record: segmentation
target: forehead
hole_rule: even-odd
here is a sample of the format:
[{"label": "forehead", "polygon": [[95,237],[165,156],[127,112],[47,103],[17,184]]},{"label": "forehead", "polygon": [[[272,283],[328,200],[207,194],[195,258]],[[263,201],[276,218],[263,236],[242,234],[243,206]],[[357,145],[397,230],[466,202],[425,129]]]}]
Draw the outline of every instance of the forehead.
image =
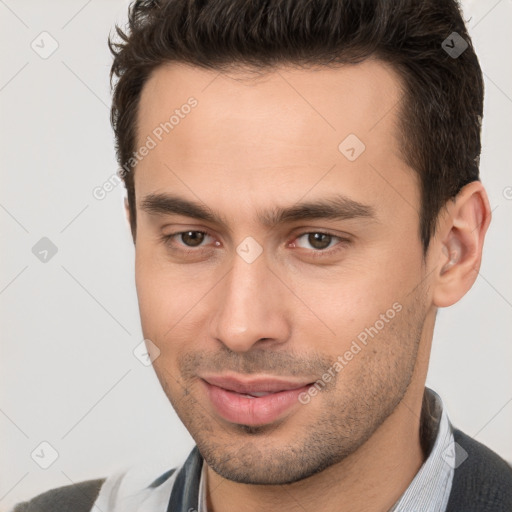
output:
[{"label": "forehead", "polygon": [[[205,200],[214,188],[217,200],[232,202],[237,193],[268,198],[269,204],[279,202],[284,190],[296,201],[314,187],[318,193],[336,188],[357,200],[368,203],[368,198],[396,200],[396,194],[408,197],[410,203],[415,202],[416,184],[411,171],[404,163],[400,150],[400,137],[397,124],[402,96],[401,79],[389,65],[373,58],[356,65],[300,69],[282,66],[258,76],[239,70],[227,73],[176,63],[163,65],[154,71],[143,88],[139,104],[137,126],[137,147],[143,145],[148,137],[154,139],[155,146],[137,165],[135,176],[137,196],[178,188],[191,198],[191,192],[202,193]],[[352,161],[342,152],[345,139],[358,152],[365,148],[360,157]],[[192,109],[188,107],[191,97],[196,104]]]},{"label": "forehead", "polygon": [[[313,145],[327,134],[331,134],[334,141],[347,132],[364,134],[382,123],[388,135],[393,136],[395,130],[390,130],[396,119],[398,103],[402,96],[401,81],[397,73],[387,64],[375,59],[369,59],[359,64],[299,69],[288,66],[279,67],[267,72],[251,73],[235,69],[227,73],[205,69],[181,63],[171,63],[160,66],[153,72],[145,84],[140,98],[138,122],[139,136],[148,133],[183,104],[192,96],[197,99],[199,108],[194,108],[194,114],[186,124],[191,128],[205,132],[215,125],[219,134],[228,134],[235,129],[237,134],[245,121],[251,120],[245,131],[254,135],[254,128],[262,123],[261,138],[266,140],[279,134],[281,139],[288,134],[290,139],[307,138]],[[372,137],[378,137],[380,130],[373,131]],[[281,131],[283,127],[287,129],[285,134]],[[178,129],[173,135],[179,136]]]}]

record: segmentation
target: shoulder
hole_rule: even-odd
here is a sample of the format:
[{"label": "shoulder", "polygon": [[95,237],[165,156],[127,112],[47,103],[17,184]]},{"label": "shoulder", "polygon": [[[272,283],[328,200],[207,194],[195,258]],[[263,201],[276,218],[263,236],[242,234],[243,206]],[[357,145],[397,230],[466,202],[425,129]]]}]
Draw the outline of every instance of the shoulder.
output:
[{"label": "shoulder", "polygon": [[[49,490],[27,501],[16,504],[9,512],[89,512],[93,511],[110,512],[131,512],[140,511],[141,507],[145,510],[165,510],[170,498],[178,472],[183,466],[174,467],[170,469],[166,467],[164,472],[165,462],[150,460],[132,466],[119,469],[106,478],[84,481],[74,484]],[[195,461],[197,457],[195,449],[188,458]]]},{"label": "shoulder", "polygon": [[74,484],[52,489],[36,496],[28,501],[17,504],[12,510],[12,512],[55,512],[56,510],[60,512],[89,512],[99,493],[102,486],[106,479],[102,478],[98,479],[85,481]]},{"label": "shoulder", "polygon": [[168,470],[164,473],[151,471],[154,466],[140,465],[126,469],[120,470],[105,478],[84,481],[71,485],[55,488],[38,495],[27,501],[16,504],[9,512],[90,512],[95,509],[104,512],[131,512],[139,509],[141,503],[152,504],[157,508],[162,507],[169,496],[174,479],[175,468]]},{"label": "shoulder", "polygon": [[469,436],[458,429],[454,429],[453,433],[456,446],[456,462],[450,498],[448,503],[447,512],[459,510],[475,511],[494,511],[499,512],[512,510],[512,467],[497,454],[487,447]]}]

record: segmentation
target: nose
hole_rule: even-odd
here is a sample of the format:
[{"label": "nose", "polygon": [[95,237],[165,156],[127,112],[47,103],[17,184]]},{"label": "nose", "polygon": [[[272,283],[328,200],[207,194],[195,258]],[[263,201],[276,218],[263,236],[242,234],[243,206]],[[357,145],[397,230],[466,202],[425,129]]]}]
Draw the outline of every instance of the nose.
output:
[{"label": "nose", "polygon": [[216,289],[217,293],[215,299],[218,305],[210,322],[210,337],[218,340],[231,350],[238,352],[246,352],[258,345],[272,346],[284,343],[289,339],[291,329],[289,322],[291,316],[287,314],[286,306],[290,303],[290,299],[286,300],[286,295],[290,293],[269,267],[263,253],[252,263],[247,262],[235,253],[231,270],[227,274]]}]

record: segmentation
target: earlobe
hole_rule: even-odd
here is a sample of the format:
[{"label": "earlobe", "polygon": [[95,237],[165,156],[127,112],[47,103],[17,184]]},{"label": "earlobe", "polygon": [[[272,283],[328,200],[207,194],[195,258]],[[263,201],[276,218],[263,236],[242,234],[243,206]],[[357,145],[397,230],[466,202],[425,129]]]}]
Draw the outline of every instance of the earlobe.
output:
[{"label": "earlobe", "polygon": [[434,283],[433,300],[435,307],[447,307],[459,301],[467,292],[475,282],[481,263],[484,238],[491,219],[491,212],[486,192],[479,180],[465,186],[456,197],[454,201],[447,206],[447,213],[444,217],[439,228],[440,235],[444,235],[437,245],[438,251],[438,264]]}]

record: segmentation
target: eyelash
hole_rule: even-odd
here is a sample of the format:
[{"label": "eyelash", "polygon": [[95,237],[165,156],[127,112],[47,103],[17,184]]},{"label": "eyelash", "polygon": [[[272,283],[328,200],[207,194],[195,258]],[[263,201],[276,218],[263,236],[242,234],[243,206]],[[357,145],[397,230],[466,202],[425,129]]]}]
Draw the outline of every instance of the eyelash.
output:
[{"label": "eyelash", "polygon": [[[298,239],[306,235],[313,234],[319,234],[326,235],[339,240],[339,243],[332,248],[319,250],[311,249],[311,253],[309,255],[314,258],[322,257],[326,255],[330,256],[344,249],[346,245],[351,241],[347,238],[344,238],[326,231],[306,231],[295,236],[294,240]],[[161,238],[165,245],[170,245],[172,239],[180,235],[191,232],[194,233],[200,233],[215,238],[209,232],[202,230],[188,230],[168,234],[170,235],[163,235]],[[186,255],[192,254],[196,254],[204,248],[202,245],[196,248],[181,248],[188,246],[183,246],[180,248],[172,248]]]}]

